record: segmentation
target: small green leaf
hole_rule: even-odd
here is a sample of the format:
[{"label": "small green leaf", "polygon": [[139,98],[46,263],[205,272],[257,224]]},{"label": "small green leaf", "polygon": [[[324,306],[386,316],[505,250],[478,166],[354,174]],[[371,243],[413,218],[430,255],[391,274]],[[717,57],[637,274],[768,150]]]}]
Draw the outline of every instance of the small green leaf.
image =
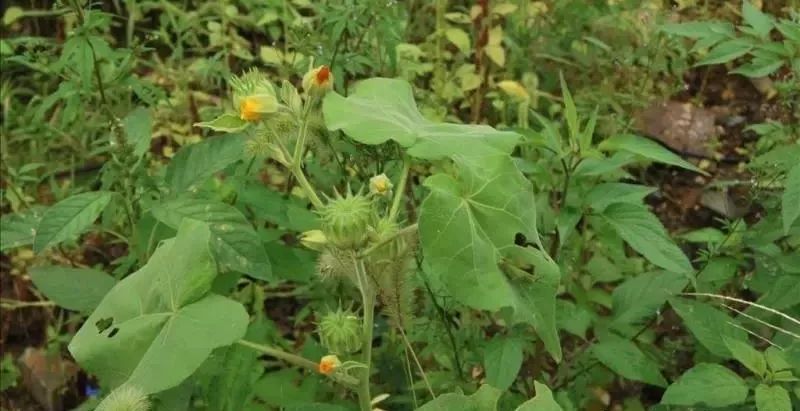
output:
[{"label": "small green leaf", "polygon": [[642,204],[643,199],[648,195],[656,190],[657,188],[638,185],[622,183],[603,183],[595,185],[591,188],[584,198],[583,203],[598,212],[602,212],[609,204],[620,203]]},{"label": "small green leaf", "polygon": [[646,138],[631,134],[622,134],[611,137],[600,144],[600,148],[604,150],[621,151],[625,151],[636,154],[654,161],[679,167],[705,175],[707,173],[655,142]]},{"label": "small green leaf", "polygon": [[534,381],[535,397],[521,404],[515,411],[563,411],[563,410],[553,397],[552,391],[544,384]]},{"label": "small green leaf", "polygon": [[675,382],[668,387],[662,398],[661,403],[666,405],[689,406],[724,407],[743,403],[746,399],[749,389],[745,382],[737,375],[725,367],[716,364],[700,363],[686,372]]},{"label": "small green leaf", "polygon": [[445,31],[445,34],[448,40],[452,43],[465,55],[470,55],[471,51],[471,43],[470,39],[468,35],[464,30],[457,28],[450,28]]},{"label": "small green leaf", "polygon": [[653,385],[663,387],[667,386],[667,382],[663,377],[660,372],[659,366],[642,352],[632,341],[612,334],[608,334],[601,337],[600,341],[592,347],[592,351],[595,357],[604,365],[623,377],[631,380],[644,382]]},{"label": "small green leaf", "polygon": [[90,227],[110,201],[112,193],[104,191],[98,191],[79,194],[67,198],[48,208],[44,213],[37,229],[33,245],[33,250],[38,253],[55,244],[77,237]]},{"label": "small green leaf", "polygon": [[796,164],[788,173],[785,183],[785,190],[782,196],[781,202],[782,210],[782,217],[784,234],[788,235],[790,229],[794,223],[800,216],[800,164]]},{"label": "small green leaf", "polygon": [[566,119],[569,135],[569,140],[573,149],[577,149],[579,145],[578,139],[580,138],[580,127],[578,121],[578,113],[574,101],[565,81],[562,73],[560,73],[560,79],[565,108],[564,109],[564,115]]},{"label": "small green leaf", "polygon": [[768,36],[774,25],[774,21],[771,17],[752,5],[749,0],[744,0],[742,3],[742,15],[744,22],[752,28],[760,37],[765,38]]},{"label": "small green leaf", "polygon": [[194,126],[204,128],[208,128],[219,132],[232,133],[240,131],[247,127],[248,122],[240,118],[238,115],[230,113],[226,113],[213,120],[205,122],[195,123]]},{"label": "small green leaf", "polygon": [[184,219],[192,219],[205,222],[209,225],[211,232],[211,246],[217,261],[223,270],[232,270],[241,272],[258,279],[267,280],[272,279],[271,265],[260,239],[250,222],[235,208],[225,203],[200,199],[179,199],[161,204],[152,210],[154,216],[176,230]]},{"label": "small green leaf", "polygon": [[448,393],[440,395],[435,399],[425,404],[415,411],[496,411],[497,403],[502,391],[488,385],[482,385],[477,392],[469,396],[465,396],[462,392],[454,393]]},{"label": "small green leaf", "polygon": [[125,134],[128,144],[132,145],[134,149],[134,153],[138,158],[145,154],[150,148],[152,132],[152,115],[149,109],[139,107],[129,113],[122,121]]},{"label": "small green leaf", "polygon": [[35,237],[37,228],[39,225],[45,208],[39,206],[17,213],[11,213],[5,214],[0,217],[0,227],[2,227],[2,235],[0,235],[0,251],[5,251],[9,249],[25,246],[33,244]]},{"label": "small green leaf", "polygon": [[785,64],[785,61],[778,59],[770,59],[766,60],[762,59],[754,59],[749,63],[741,66],[731,71],[731,73],[738,74],[751,78],[759,78],[768,76],[776,71]]},{"label": "small green leaf", "polygon": [[[209,248],[210,232],[205,224],[188,220],[179,226],[176,237],[162,243],[144,267],[124,279],[111,289],[69,344],[69,350],[82,367],[102,380],[105,386],[111,388],[127,383],[140,389],[146,394],[153,394],[176,386],[192,374],[209,356],[214,349],[232,344],[244,335],[248,324],[248,314],[239,302],[209,293],[216,273]],[[100,331],[96,324],[104,321],[110,324]]]},{"label": "small green leaf", "polygon": [[736,59],[748,53],[753,49],[754,45],[748,41],[740,39],[732,39],[720,43],[713,47],[703,59],[696,64],[699,66],[705,65],[720,64],[725,63]]},{"label": "small green leaf", "polygon": [[631,325],[636,324],[649,316],[656,315],[661,306],[666,302],[668,298],[681,292],[688,282],[686,275],[667,272],[649,272],[629,279],[619,286],[615,288],[612,294],[613,312],[613,324]]},{"label": "small green leaf", "polygon": [[740,362],[757,376],[762,377],[764,376],[767,370],[767,365],[766,360],[763,354],[752,347],[748,342],[723,336],[723,342],[736,360]]},{"label": "small green leaf", "polygon": [[677,298],[673,298],[669,300],[674,310],[682,319],[685,325],[700,343],[712,353],[720,357],[727,358],[733,357],[724,341],[726,337],[732,340],[746,341],[746,334],[742,329],[735,327],[739,324],[723,312],[704,303],[693,300]]},{"label": "small green leaf", "polygon": [[244,155],[244,146],[245,136],[238,134],[208,138],[199,143],[187,146],[180,149],[167,166],[165,180],[173,193],[182,193],[192,190],[219,171],[242,159]]},{"label": "small green leaf", "polygon": [[94,310],[107,293],[111,290],[116,283],[115,279],[105,272],[93,269],[56,266],[37,267],[30,270],[31,279],[36,287],[40,291],[50,300],[54,302],[59,306],[73,311],[88,312]]},{"label": "small green leaf", "polygon": [[522,365],[523,355],[521,342],[517,339],[504,337],[495,337],[488,345],[485,350],[484,357],[484,368],[486,371],[486,382],[494,387],[503,391],[507,390],[516,378]]},{"label": "small green leaf", "polygon": [[788,392],[782,387],[777,385],[771,386],[760,384],[755,388],[755,399],[757,411],[792,411],[792,403]]},{"label": "small green leaf", "polygon": [[735,37],[735,32],[734,27],[730,22],[714,21],[698,21],[696,22],[666,24],[660,27],[660,30],[666,33],[694,39],[697,39],[720,36]]},{"label": "small green leaf", "polygon": [[607,207],[601,216],[631,247],[657,266],[676,273],[689,273],[693,271],[690,261],[681,250],[669,237],[665,229],[658,219],[648,210],[643,206],[624,203],[617,203]]}]

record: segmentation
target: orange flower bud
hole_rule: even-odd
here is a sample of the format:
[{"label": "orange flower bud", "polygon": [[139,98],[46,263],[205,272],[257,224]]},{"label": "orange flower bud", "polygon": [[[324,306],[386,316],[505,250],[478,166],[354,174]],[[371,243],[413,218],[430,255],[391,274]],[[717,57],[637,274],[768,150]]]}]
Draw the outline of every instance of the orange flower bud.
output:
[{"label": "orange flower bud", "polygon": [[322,357],[318,366],[318,370],[321,374],[328,375],[332,374],[341,364],[341,362],[336,355],[327,355]]},{"label": "orange flower bud", "polygon": [[317,90],[325,92],[332,89],[334,77],[329,67],[325,65],[322,65],[307,72],[303,79],[303,88],[307,91]]}]

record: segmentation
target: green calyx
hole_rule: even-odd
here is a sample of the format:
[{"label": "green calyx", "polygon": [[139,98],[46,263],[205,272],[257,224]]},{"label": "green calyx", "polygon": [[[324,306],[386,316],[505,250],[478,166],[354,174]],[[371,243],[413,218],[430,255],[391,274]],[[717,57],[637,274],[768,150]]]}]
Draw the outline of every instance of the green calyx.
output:
[{"label": "green calyx", "polygon": [[362,344],[362,327],[360,318],[352,312],[348,310],[342,310],[341,308],[324,315],[318,325],[318,332],[320,336],[322,345],[326,347],[330,353],[342,355],[354,353],[360,349]]},{"label": "green calyx", "polygon": [[368,234],[370,226],[376,219],[371,200],[360,194],[353,195],[349,193],[344,198],[337,193],[336,197],[328,200],[327,204],[319,212],[322,223],[322,230],[331,245],[342,250],[353,250],[363,247],[369,239]]},{"label": "green calyx", "polygon": [[383,244],[370,254],[371,261],[390,260],[395,260],[405,255],[408,250],[408,246],[407,239],[403,236],[396,235],[400,230],[399,224],[389,219],[380,219],[374,226],[370,228],[369,235],[370,244]]}]

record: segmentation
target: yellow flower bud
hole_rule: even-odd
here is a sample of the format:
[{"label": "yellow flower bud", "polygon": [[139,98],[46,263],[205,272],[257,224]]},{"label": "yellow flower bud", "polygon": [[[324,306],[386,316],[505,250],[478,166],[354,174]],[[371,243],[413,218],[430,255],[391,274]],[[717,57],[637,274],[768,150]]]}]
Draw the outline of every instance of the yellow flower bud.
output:
[{"label": "yellow flower bud", "polygon": [[328,241],[324,233],[320,230],[310,230],[303,233],[300,237],[300,241],[302,245],[310,249],[317,251],[323,251]]},{"label": "yellow flower bud", "polygon": [[325,92],[333,88],[334,77],[329,67],[324,65],[312,69],[306,73],[303,79],[303,89],[308,92],[315,91],[320,91]]},{"label": "yellow flower bud", "polygon": [[336,355],[327,355],[322,357],[319,363],[318,367],[318,371],[322,374],[327,375],[331,375],[341,365],[341,361],[339,359]]},{"label": "yellow flower bud", "polygon": [[261,95],[246,96],[241,98],[239,104],[240,119],[247,121],[259,121],[264,114],[276,112],[278,108],[277,99],[272,95],[265,94]]},{"label": "yellow flower bud", "polygon": [[393,187],[393,184],[385,174],[381,174],[371,177],[369,183],[369,187],[370,193],[375,194],[382,196],[388,195],[391,191]]},{"label": "yellow flower bud", "polygon": [[497,84],[500,89],[508,95],[513,98],[522,102],[528,101],[530,100],[530,96],[527,90],[519,83],[515,81],[508,80],[504,80]]}]

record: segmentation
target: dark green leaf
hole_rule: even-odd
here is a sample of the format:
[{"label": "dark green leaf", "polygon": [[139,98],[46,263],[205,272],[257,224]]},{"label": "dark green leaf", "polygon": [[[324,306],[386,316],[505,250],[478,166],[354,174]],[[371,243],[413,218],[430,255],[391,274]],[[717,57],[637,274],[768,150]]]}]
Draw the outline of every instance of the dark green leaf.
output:
[{"label": "dark green leaf", "polygon": [[187,191],[195,190],[197,186],[216,173],[243,158],[245,136],[236,134],[209,138],[199,143],[187,146],[178,151],[167,167],[165,180],[173,193],[183,193]]},{"label": "dark green leaf", "polygon": [[50,266],[46,267],[37,267],[30,270],[31,279],[37,288],[48,298],[63,308],[83,312],[89,312],[96,308],[105,295],[109,292],[117,282],[113,277],[102,271],[85,268],[76,268],[57,266]]},{"label": "dark green leaf", "polygon": [[122,121],[127,143],[133,146],[134,153],[138,158],[145,154],[150,148],[152,132],[152,115],[149,109],[139,107],[128,114]]},{"label": "dark green leaf", "polygon": [[667,272],[652,272],[641,274],[628,280],[614,289],[612,296],[613,304],[613,324],[631,325],[639,323],[643,319],[649,316],[656,315],[668,298],[681,292],[688,282],[686,275]]},{"label": "dark green leaf", "polygon": [[600,148],[604,150],[621,151],[626,151],[646,158],[661,163],[672,165],[703,174],[707,173],[673,153],[659,144],[649,139],[631,134],[622,134],[611,137],[600,144]]},{"label": "dark green leaf", "polygon": [[668,384],[660,372],[659,366],[642,352],[632,341],[612,334],[608,334],[601,337],[600,341],[593,346],[592,350],[596,358],[603,364],[618,374],[628,379],[639,381],[658,386],[664,387]]},{"label": "dark green leaf", "polygon": [[111,192],[97,191],[79,194],[67,198],[57,203],[45,211],[37,229],[33,245],[34,252],[40,252],[52,245],[77,237],[90,227],[111,200]]},{"label": "dark green leaf", "polygon": [[631,247],[657,266],[676,273],[689,273],[693,271],[691,264],[686,256],[669,237],[660,221],[648,210],[643,206],[623,203],[609,205],[604,211],[602,217]]},{"label": "dark green leaf", "polygon": [[747,341],[746,333],[742,329],[735,327],[739,324],[723,312],[704,303],[692,300],[676,298],[671,298],[670,304],[679,316],[683,319],[684,325],[688,328],[701,344],[707,348],[711,353],[724,358],[732,358],[731,353],[724,341],[725,338],[741,341]]},{"label": "dark green leaf", "polygon": [[736,59],[746,54],[753,49],[754,45],[748,41],[740,39],[734,39],[725,41],[714,46],[704,58],[696,64],[699,66],[705,65],[720,64],[725,63]]},{"label": "dark green leaf", "polygon": [[248,123],[235,114],[228,113],[220,116],[213,120],[194,124],[196,127],[207,128],[218,132],[233,133],[240,131],[247,127]]},{"label": "dark green leaf", "polygon": [[788,173],[785,183],[785,189],[782,198],[782,217],[784,232],[784,234],[788,234],[790,229],[793,224],[800,216],[800,164],[796,164]]},{"label": "dark green leaf", "polygon": [[642,204],[643,198],[656,190],[656,188],[638,185],[619,183],[601,183],[591,188],[584,198],[584,204],[601,213],[608,205],[616,203],[623,203]]},{"label": "dark green leaf", "polygon": [[522,364],[523,356],[521,342],[517,339],[505,337],[495,337],[487,346],[484,353],[484,368],[486,371],[486,382],[494,387],[504,391],[508,389],[516,378]]},{"label": "dark green leaf", "polygon": [[535,397],[520,405],[515,411],[563,411],[560,405],[556,402],[550,389],[544,384],[534,381]]},{"label": "dark green leaf", "polygon": [[769,34],[773,27],[774,21],[771,17],[752,5],[749,0],[744,0],[742,3],[742,15],[744,22],[748,25],[761,37],[766,38]]},{"label": "dark green leaf", "polygon": [[0,219],[0,226],[2,230],[2,235],[0,235],[0,251],[5,251],[10,249],[29,245],[33,244],[36,232],[41,220],[44,211],[44,207],[36,207],[17,213],[12,213],[4,214]]},{"label": "dark green leaf", "polygon": [[267,280],[272,279],[270,262],[259,237],[247,219],[235,208],[225,203],[200,199],[177,199],[160,205],[152,210],[153,215],[171,227],[178,228],[184,219],[192,219],[205,222],[210,226],[212,237],[211,245],[218,263],[222,268],[241,272],[258,279]]},{"label": "dark green leaf", "polygon": [[668,387],[662,398],[661,403],[666,405],[689,406],[723,407],[743,403],[746,399],[749,389],[745,382],[738,376],[727,368],[716,364],[701,363],[686,372],[675,382]]}]

